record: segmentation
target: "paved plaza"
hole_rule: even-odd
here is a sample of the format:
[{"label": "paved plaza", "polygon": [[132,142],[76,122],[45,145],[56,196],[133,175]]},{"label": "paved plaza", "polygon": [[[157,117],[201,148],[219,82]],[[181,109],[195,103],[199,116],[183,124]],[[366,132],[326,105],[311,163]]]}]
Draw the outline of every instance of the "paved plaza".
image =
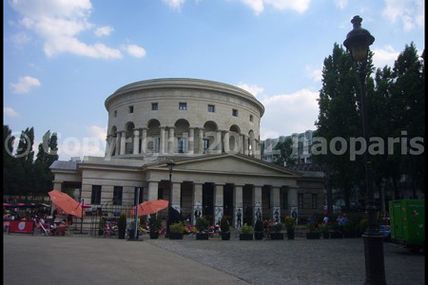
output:
[{"label": "paved plaza", "polygon": [[[164,239],[137,241],[84,237],[55,237],[16,235],[4,235],[4,285],[27,284],[163,284],[267,284],[305,285],[324,284],[364,284],[364,266],[363,243],[362,239],[320,240],[308,240],[301,238],[291,241],[222,241],[214,238],[208,241],[185,240],[173,241]],[[396,244],[384,243],[387,284],[424,284],[424,255],[410,253]]]}]

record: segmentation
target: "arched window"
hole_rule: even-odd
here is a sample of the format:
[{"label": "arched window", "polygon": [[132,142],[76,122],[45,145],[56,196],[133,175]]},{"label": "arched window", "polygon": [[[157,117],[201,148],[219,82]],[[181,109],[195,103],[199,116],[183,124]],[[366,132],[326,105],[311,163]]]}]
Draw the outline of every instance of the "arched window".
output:
[{"label": "arched window", "polygon": [[148,123],[147,128],[147,151],[150,152],[155,153],[159,153],[160,149],[160,123],[159,121],[155,119],[151,119]]},{"label": "arched window", "polygon": [[229,149],[231,152],[238,153],[240,149],[240,144],[239,146],[240,138],[240,128],[236,125],[232,125],[229,130]]},{"label": "arched window", "polygon": [[133,152],[133,146],[134,136],[133,131],[134,133],[135,126],[133,122],[128,122],[126,125],[126,135],[125,133],[126,139],[125,150],[125,154],[132,154]]},{"label": "arched window", "polygon": [[216,142],[216,133],[218,129],[217,125],[215,122],[211,121],[207,121],[204,125],[204,132],[205,132],[203,141],[204,145],[203,149],[205,154],[211,150],[215,149],[217,144],[221,142]]},{"label": "arched window", "polygon": [[188,145],[189,127],[190,125],[188,121],[184,119],[180,119],[176,121],[175,126],[175,135],[177,139],[177,143],[176,145],[178,154],[179,153],[187,153],[188,151]]}]

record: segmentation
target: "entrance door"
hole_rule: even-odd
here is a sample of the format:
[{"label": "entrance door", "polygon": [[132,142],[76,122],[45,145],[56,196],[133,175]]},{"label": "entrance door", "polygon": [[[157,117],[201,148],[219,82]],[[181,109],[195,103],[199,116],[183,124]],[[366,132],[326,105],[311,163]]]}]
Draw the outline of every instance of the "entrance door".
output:
[{"label": "entrance door", "polygon": [[224,212],[223,214],[224,216],[228,221],[230,225],[233,225],[233,195],[234,185],[232,184],[227,184],[224,186],[223,206]]},{"label": "entrance door", "polygon": [[243,210],[244,212],[243,223],[249,225],[253,226],[253,185],[245,185],[243,188]]},{"label": "entrance door", "polygon": [[203,184],[202,195],[202,216],[206,218],[212,225],[214,222],[214,187],[215,187],[214,183],[205,183]]}]

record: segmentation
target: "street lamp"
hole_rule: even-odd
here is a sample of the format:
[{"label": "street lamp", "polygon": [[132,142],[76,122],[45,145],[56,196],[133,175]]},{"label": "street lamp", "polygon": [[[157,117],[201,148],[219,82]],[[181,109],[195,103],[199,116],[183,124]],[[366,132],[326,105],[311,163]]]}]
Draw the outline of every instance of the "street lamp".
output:
[{"label": "street lamp", "polygon": [[[173,160],[169,160],[167,163],[167,164],[169,171],[169,178],[170,194],[170,198],[172,195],[172,174],[174,166],[176,165],[174,161]],[[168,217],[167,228],[166,235],[164,236],[168,237],[169,235],[169,228],[171,216],[171,208],[169,208],[168,213]]]},{"label": "street lamp", "polygon": [[[364,244],[366,276],[365,284],[370,285],[374,284],[381,285],[386,284],[385,277],[383,243],[383,236],[380,234],[377,222],[377,210],[375,204],[371,178],[370,165],[368,158],[367,151],[365,151],[363,156],[364,162],[365,183],[367,196],[368,230],[363,234]],[[360,105],[363,136],[367,144],[369,138],[368,131],[366,101],[367,94],[366,87],[366,70],[369,47],[375,39],[369,32],[361,27],[362,18],[355,15],[351,22],[353,25],[353,30],[348,33],[344,45],[350,53],[357,69],[359,74],[361,94],[360,95]]]}]

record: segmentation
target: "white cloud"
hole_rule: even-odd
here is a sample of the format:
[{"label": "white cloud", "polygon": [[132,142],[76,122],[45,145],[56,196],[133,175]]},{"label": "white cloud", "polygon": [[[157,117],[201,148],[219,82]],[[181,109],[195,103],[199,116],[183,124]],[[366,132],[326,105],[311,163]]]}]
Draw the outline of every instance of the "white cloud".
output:
[{"label": "white cloud", "polygon": [[114,29],[112,27],[108,26],[105,26],[97,28],[94,32],[96,36],[100,37],[105,36],[109,36]]},{"label": "white cloud", "polygon": [[12,118],[17,117],[20,115],[11,107],[4,107],[4,113],[6,116]]},{"label": "white cloud", "polygon": [[260,94],[263,93],[264,90],[265,89],[261,87],[256,85],[251,85],[244,83],[238,83],[237,86],[249,92],[256,97]]},{"label": "white cloud", "polygon": [[258,15],[264,11],[265,6],[270,6],[275,9],[280,10],[293,10],[299,13],[303,13],[309,8],[310,0],[241,0],[242,3],[246,5],[253,10],[256,15]]},{"label": "white cloud", "polygon": [[169,6],[174,9],[179,10],[181,7],[185,2],[185,0],[163,0],[164,4],[165,3]]},{"label": "white cloud", "polygon": [[277,137],[281,135],[287,135],[295,132],[298,133],[311,129],[311,130],[315,129],[314,123],[317,118],[319,110],[317,100],[319,93],[308,89],[302,89],[293,93],[278,95],[266,98],[261,101],[264,105],[267,111],[262,118],[261,123],[261,139],[265,139],[271,137]]},{"label": "white cloud", "polygon": [[335,0],[335,3],[337,7],[343,10],[347,5],[348,4],[348,0]]},{"label": "white cloud", "polygon": [[123,49],[130,55],[134,57],[141,58],[145,56],[146,52],[144,48],[140,46],[134,44],[130,44],[130,45],[123,46]]},{"label": "white cloud", "polygon": [[88,21],[92,7],[90,0],[59,1],[51,0],[36,0],[32,1],[13,0],[9,3],[21,16],[19,23],[24,27],[32,31],[42,38],[44,42],[44,51],[46,55],[50,57],[63,53],[68,53],[95,58],[114,59],[121,58],[121,54],[119,50],[112,48],[100,43],[88,44],[81,41],[76,37],[82,32],[91,29],[95,26]]},{"label": "white cloud", "polygon": [[384,17],[388,19],[390,22],[395,23],[397,20],[401,22],[405,31],[409,31],[417,27],[424,28],[424,0],[385,0],[385,7],[382,13]]},{"label": "white cloud", "polygon": [[30,36],[23,32],[19,32],[19,33],[12,35],[11,38],[12,43],[13,43],[20,46],[23,45],[24,45],[30,41],[31,40]]},{"label": "white cloud", "polygon": [[28,93],[33,87],[37,87],[41,85],[40,81],[36,78],[29,76],[23,76],[25,77],[20,77],[18,83],[12,83],[10,84],[12,91],[12,92],[21,94],[24,93]]},{"label": "white cloud", "polygon": [[322,79],[322,68],[318,68],[311,66],[307,65],[306,67],[305,65],[305,69],[307,73],[307,76],[313,80],[315,82],[320,82]]},{"label": "white cloud", "polygon": [[103,141],[105,141],[107,136],[107,131],[105,127],[101,127],[94,125],[92,125],[87,128],[90,136],[95,137]]},{"label": "white cloud", "polygon": [[386,65],[393,67],[394,63],[397,58],[399,54],[399,52],[395,50],[392,46],[388,45],[383,48],[384,49],[381,48],[373,49],[374,54],[373,59],[373,63],[375,67],[382,68]]}]

